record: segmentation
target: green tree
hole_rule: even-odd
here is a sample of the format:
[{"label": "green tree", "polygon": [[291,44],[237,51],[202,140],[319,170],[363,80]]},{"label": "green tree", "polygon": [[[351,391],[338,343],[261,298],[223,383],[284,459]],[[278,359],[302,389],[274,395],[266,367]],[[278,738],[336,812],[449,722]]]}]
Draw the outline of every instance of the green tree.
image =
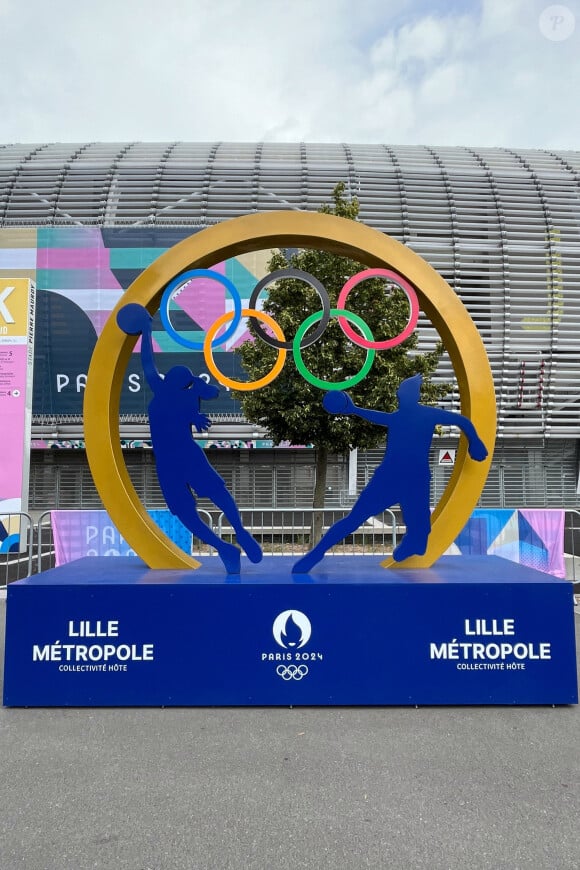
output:
[{"label": "green tree", "polygon": [[[290,350],[282,372],[270,385],[258,390],[234,394],[240,399],[245,417],[251,422],[263,426],[275,444],[287,440],[295,444],[312,444],[316,451],[316,472],[313,508],[322,508],[324,503],[328,454],[344,454],[354,448],[373,449],[386,438],[384,430],[354,416],[337,416],[327,413],[322,406],[323,390],[307,382],[298,371]],[[357,405],[385,411],[394,410],[397,404],[396,391],[401,381],[417,373],[423,373],[422,401],[432,405],[449,391],[447,385],[433,383],[431,379],[443,351],[440,344],[431,353],[419,354],[416,350],[418,337],[414,332],[406,341],[392,349],[377,352],[370,373],[348,393]],[[399,334],[408,323],[409,307],[406,295],[395,286],[387,293],[384,279],[372,278],[360,283],[349,293],[348,308],[363,318],[370,327],[375,340],[384,340]],[[326,381],[342,381],[357,374],[365,362],[367,351],[350,341],[333,317],[320,339],[302,352],[303,363],[314,376]],[[354,261],[322,250],[306,249],[289,255],[283,252],[274,252],[268,264],[270,273],[287,268],[301,269],[317,278],[327,290],[333,307],[346,280],[366,267]],[[321,309],[320,300],[315,290],[301,280],[284,277],[268,286],[264,309],[281,326],[287,341],[292,338],[305,318]],[[253,381],[270,371],[279,352],[258,339],[245,342],[238,350],[244,369]],[[345,183],[338,183],[332,194],[333,204],[321,206],[320,212],[354,220],[358,219],[359,205],[358,200],[345,198]],[[314,514],[312,543],[319,539],[322,517],[320,512]],[[250,335],[256,336],[256,329],[250,324]],[[316,328],[315,323],[306,335]]]}]

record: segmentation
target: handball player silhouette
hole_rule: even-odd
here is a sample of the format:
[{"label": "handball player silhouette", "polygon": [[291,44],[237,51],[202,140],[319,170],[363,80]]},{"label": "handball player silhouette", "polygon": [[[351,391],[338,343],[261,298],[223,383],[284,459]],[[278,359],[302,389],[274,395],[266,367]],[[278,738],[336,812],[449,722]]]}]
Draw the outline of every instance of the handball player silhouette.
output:
[{"label": "handball player silhouette", "polygon": [[324,534],[319,543],[293,566],[292,573],[308,573],[323,557],[327,550],[351,534],[367,520],[395,504],[399,503],[407,530],[399,545],[394,549],[393,558],[399,562],[413,555],[421,555],[425,553],[431,528],[430,515],[430,484],[429,451],[435,426],[440,424],[459,427],[468,439],[468,453],[473,460],[482,461],[487,457],[487,450],[470,420],[460,414],[419,404],[422,375],[416,375],[403,381],[397,391],[398,409],[393,412],[383,412],[356,407],[346,392],[327,392],[323,400],[323,407],[332,414],[353,414],[388,429],[387,445],[383,459],[347,516],[337,522]]},{"label": "handball player silhouette", "polygon": [[195,496],[209,498],[225,515],[235,531],[237,540],[252,562],[260,562],[263,554],[258,543],[243,526],[235,501],[227,489],[224,481],[211,465],[192,435],[192,426],[199,432],[209,429],[211,421],[200,409],[200,400],[217,398],[219,390],[193,374],[187,366],[173,366],[163,377],[155,367],[151,331],[151,315],[141,304],[132,303],[124,306],[117,314],[117,324],[128,335],[142,335],[141,356],[145,376],[154,396],[148,408],[152,442],[160,486],[170,512],[179,518],[194,535],[217,550],[229,574],[240,574],[240,550],[235,546],[220,539],[198,516]]}]

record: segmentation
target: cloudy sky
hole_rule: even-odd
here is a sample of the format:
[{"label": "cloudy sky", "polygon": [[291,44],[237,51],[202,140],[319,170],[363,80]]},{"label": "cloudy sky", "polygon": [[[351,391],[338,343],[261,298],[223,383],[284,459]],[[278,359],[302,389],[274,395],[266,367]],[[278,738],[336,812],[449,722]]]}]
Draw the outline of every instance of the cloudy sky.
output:
[{"label": "cloudy sky", "polygon": [[448,145],[452,144],[580,149],[580,0],[553,5],[547,0],[97,0],[0,0],[1,53],[0,142],[165,140],[293,141]]}]

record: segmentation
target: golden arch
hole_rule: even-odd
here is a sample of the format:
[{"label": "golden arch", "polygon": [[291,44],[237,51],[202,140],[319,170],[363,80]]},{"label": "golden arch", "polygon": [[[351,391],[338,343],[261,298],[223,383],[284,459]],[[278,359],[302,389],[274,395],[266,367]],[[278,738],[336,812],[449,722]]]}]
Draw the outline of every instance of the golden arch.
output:
[{"label": "golden arch", "polygon": [[[472,421],[489,452],[484,463],[469,459],[465,437],[461,437],[454,471],[433,516],[427,552],[421,557],[414,556],[399,565],[406,567],[429,567],[443,554],[465,525],[482,492],[491,461],[495,439],[496,411],[492,374],[482,340],[464,305],[443,278],[421,257],[397,241],[365,225],[331,215],[291,211],[254,214],[223,222],[185,239],[156,259],[129,287],[108,320],[96,345],[89,370],[84,405],[86,449],[94,480],[108,514],[131,546],[151,568],[199,568],[200,562],[188,556],[163,534],[145,511],[130,480],[121,450],[119,427],[119,408],[122,379],[136,338],[124,334],[116,324],[116,311],[127,303],[141,303],[153,314],[158,307],[165,284],[185,269],[208,268],[224,260],[252,251],[283,247],[318,248],[359,261],[366,266],[394,268],[415,286],[421,306],[439,333],[452,362],[459,387],[462,413]],[[396,565],[390,558],[381,563],[387,568]]]}]

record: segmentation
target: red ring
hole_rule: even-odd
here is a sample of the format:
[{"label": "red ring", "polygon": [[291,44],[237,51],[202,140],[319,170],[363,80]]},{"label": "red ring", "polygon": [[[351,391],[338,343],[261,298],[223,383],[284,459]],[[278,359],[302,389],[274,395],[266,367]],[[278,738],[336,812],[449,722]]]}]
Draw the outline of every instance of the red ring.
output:
[{"label": "red ring", "polygon": [[363,280],[373,277],[379,277],[388,278],[405,292],[410,306],[410,314],[408,322],[404,330],[398,335],[393,338],[382,341],[370,341],[357,334],[344,317],[338,317],[338,322],[345,335],[357,345],[368,349],[385,350],[399,345],[412,334],[417,324],[419,313],[419,305],[416,292],[409,282],[396,272],[386,269],[376,268],[361,271],[349,279],[343,287],[338,298],[337,307],[346,309],[346,300],[351,290]]}]

